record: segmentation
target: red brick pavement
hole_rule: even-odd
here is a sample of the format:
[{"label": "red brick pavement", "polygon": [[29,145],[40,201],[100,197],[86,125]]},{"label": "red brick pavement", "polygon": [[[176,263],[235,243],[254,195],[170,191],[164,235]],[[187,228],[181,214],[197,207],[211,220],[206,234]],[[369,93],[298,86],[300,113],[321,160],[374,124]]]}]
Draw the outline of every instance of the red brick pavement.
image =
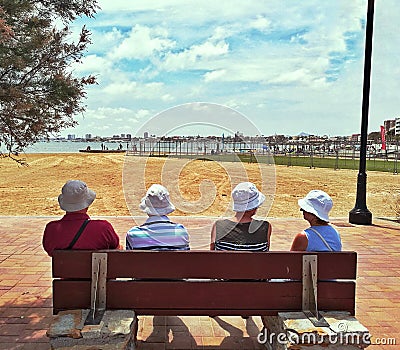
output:
[{"label": "red brick pavement", "polygon": [[[46,255],[41,246],[42,231],[46,223],[55,217],[0,217],[0,349],[23,349],[30,350],[49,349],[46,331],[52,317],[51,282],[51,259]],[[374,226],[357,226],[348,224],[345,219],[334,219],[333,223],[340,230],[345,250],[356,250],[359,255],[357,286],[356,317],[370,330],[374,342],[391,342],[393,338],[400,344],[400,224],[386,220],[374,219]],[[262,349],[256,340],[261,324],[259,317],[253,317],[245,321],[239,317],[141,317],[139,323],[139,349]],[[287,250],[295,233],[306,227],[303,219],[270,219],[273,226],[272,250]],[[202,218],[172,218],[188,226],[191,236],[193,249],[207,249],[212,219]],[[119,234],[123,244],[125,232],[134,224],[133,218],[121,217],[107,217]],[[370,345],[369,350],[397,349],[399,345]]]}]

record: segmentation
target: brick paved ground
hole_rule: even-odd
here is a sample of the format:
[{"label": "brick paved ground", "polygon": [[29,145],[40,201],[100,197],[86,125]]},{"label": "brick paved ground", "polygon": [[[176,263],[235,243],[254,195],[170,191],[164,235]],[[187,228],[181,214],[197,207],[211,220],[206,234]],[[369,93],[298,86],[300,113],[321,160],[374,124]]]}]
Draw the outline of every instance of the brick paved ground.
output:
[{"label": "brick paved ground", "polygon": [[[55,218],[37,217],[0,217],[0,349],[23,349],[30,350],[49,349],[46,330],[51,319],[51,260],[43,251],[41,245],[42,232],[46,223]],[[358,266],[356,316],[372,333],[374,341],[391,341],[386,338],[395,338],[398,345],[400,341],[400,224],[385,220],[374,219],[374,226],[365,227],[349,225],[345,219],[334,219],[333,223],[338,227],[341,233],[345,250],[356,250],[358,254]],[[239,317],[217,317],[213,319],[206,317],[141,317],[139,323],[139,349],[257,349],[262,348],[256,340],[261,324],[259,317],[253,317],[245,321]],[[306,227],[303,219],[272,219],[273,231],[271,250],[288,250],[294,234]],[[212,219],[178,219],[188,227],[191,233],[193,249],[207,249],[209,238],[208,234]],[[124,234],[134,223],[131,218],[121,217],[106,218],[112,223],[124,243]],[[398,349],[397,345],[372,345],[367,349]]]}]

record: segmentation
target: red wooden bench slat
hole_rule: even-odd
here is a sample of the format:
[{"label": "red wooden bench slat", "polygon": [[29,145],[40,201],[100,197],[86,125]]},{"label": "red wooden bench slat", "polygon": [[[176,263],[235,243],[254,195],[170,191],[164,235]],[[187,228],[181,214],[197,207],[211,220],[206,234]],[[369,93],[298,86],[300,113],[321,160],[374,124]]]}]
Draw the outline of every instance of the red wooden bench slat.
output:
[{"label": "red wooden bench slat", "polygon": [[[108,251],[108,278],[167,278],[171,279],[194,278],[256,279],[278,278],[302,279],[302,257],[305,253],[301,252],[273,252],[263,253],[237,252],[233,257],[231,252],[199,251],[184,252],[180,251],[163,252],[135,251]],[[306,253],[308,254],[318,254],[318,279],[356,279],[356,272],[357,254],[353,252],[338,252],[336,253]],[[53,259],[53,278],[91,278],[91,251],[55,251]]]},{"label": "red wooden bench slat", "polygon": [[91,307],[90,303],[91,299],[91,281],[79,281],[57,280],[53,280],[53,313],[55,314],[61,310],[86,309],[90,309]]},{"label": "red wooden bench slat", "polygon": [[[280,311],[301,311],[302,297],[302,286],[300,281],[272,282],[231,282],[221,281],[205,282],[173,281],[117,281],[109,280],[107,284],[107,308],[114,309],[133,309],[139,314],[166,315],[258,315],[275,314]],[[328,281],[318,283],[318,308],[325,311],[336,310],[347,311],[354,315],[355,303],[355,282],[348,282]],[[54,280],[53,285],[53,306],[54,310],[90,308],[90,281]]]},{"label": "red wooden bench slat", "polygon": [[355,314],[356,285],[356,283],[352,281],[345,281],[341,282],[335,281],[328,281],[324,282],[318,282],[318,309],[324,311],[332,310],[333,311],[348,311],[351,315]]}]

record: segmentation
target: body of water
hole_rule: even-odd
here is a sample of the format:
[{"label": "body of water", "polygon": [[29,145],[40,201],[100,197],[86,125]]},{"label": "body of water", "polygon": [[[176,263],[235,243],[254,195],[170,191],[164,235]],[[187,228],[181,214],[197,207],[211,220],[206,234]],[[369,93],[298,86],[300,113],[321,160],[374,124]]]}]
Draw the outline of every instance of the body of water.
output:
[{"label": "body of water", "polygon": [[125,142],[84,142],[62,141],[51,141],[47,142],[39,142],[25,149],[25,153],[75,153],[88,148],[89,147],[93,150],[102,150],[102,146],[109,150],[117,150],[122,144],[122,149],[126,150],[129,145]]}]

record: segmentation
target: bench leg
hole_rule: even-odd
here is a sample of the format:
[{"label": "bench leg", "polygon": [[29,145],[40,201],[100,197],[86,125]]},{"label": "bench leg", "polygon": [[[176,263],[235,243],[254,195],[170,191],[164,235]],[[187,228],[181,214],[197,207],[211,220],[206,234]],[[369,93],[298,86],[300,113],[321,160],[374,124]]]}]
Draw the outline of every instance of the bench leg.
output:
[{"label": "bench leg", "polygon": [[138,326],[138,319],[135,313],[134,322],[134,326],[132,330],[131,338],[128,344],[127,345],[127,350],[136,350],[138,346],[137,338]]},{"label": "bench leg", "polygon": [[270,343],[270,337],[271,331],[264,317],[266,316],[261,316],[261,318],[263,325],[262,334],[264,334],[264,338],[262,343],[266,348],[268,350],[272,350],[274,349],[273,344]]},{"label": "bench leg", "polygon": [[263,344],[267,350],[273,350],[273,348],[272,344],[271,344],[268,342],[267,342]]},{"label": "bench leg", "polygon": [[137,341],[138,325],[138,318],[135,313],[135,326],[133,334],[133,340],[136,348],[138,345]]}]

